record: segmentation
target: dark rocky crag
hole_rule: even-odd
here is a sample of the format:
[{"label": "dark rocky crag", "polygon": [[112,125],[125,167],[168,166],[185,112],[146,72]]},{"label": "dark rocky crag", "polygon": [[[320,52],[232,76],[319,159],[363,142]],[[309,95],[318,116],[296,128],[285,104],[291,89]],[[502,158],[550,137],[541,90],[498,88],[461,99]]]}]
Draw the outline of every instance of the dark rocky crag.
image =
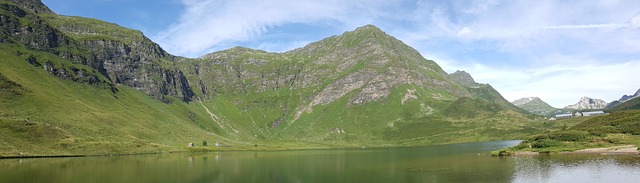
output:
[{"label": "dark rocky crag", "polygon": [[[117,84],[121,84],[135,88],[159,99],[169,96],[179,98],[185,101],[191,101],[194,95],[188,82],[182,72],[174,66],[176,57],[169,54],[138,31],[131,31],[116,25],[86,18],[61,16],[53,14],[50,10],[39,1],[11,1],[0,4],[0,22],[2,29],[0,29],[0,43],[13,43],[25,46],[29,49],[52,53],[80,65],[87,65],[98,73],[93,73],[70,64],[55,65],[47,60],[34,59],[38,64],[43,65],[45,69],[55,76],[89,84],[101,83],[109,86],[113,92],[117,91]],[[123,31],[121,38],[109,34],[105,32],[118,32]],[[112,30],[104,30],[106,24]],[[88,25],[80,23],[84,21],[89,21]],[[107,78],[102,81],[97,78]]]}]

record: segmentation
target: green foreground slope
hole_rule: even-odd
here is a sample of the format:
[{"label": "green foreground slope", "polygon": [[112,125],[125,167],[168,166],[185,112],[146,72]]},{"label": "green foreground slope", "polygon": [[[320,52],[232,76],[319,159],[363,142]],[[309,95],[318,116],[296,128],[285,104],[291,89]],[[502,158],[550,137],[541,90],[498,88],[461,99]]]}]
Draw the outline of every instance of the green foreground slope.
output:
[{"label": "green foreground slope", "polygon": [[[0,57],[2,57],[0,74],[0,130],[4,136],[0,140],[0,156],[97,154],[144,153],[179,150],[190,142],[200,143],[204,141],[212,142],[226,140],[206,131],[207,115],[201,107],[194,104],[187,104],[176,99],[170,104],[163,103],[129,87],[118,86],[119,91],[115,93],[108,89],[82,84],[52,76],[41,67],[37,67],[27,63],[25,55],[17,56],[15,52],[34,53],[19,47],[0,45]],[[47,53],[41,53],[38,59],[61,60]]]}]

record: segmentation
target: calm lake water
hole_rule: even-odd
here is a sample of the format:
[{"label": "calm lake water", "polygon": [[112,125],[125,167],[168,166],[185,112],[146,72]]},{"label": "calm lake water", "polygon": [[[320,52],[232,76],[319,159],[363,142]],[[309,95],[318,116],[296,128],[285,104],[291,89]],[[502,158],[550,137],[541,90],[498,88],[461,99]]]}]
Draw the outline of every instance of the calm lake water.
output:
[{"label": "calm lake water", "polygon": [[255,152],[218,152],[198,154],[175,154],[105,157],[10,159],[0,160],[0,182],[14,183],[33,182],[142,182],[191,182],[195,183],[214,182],[410,182],[591,182],[621,183],[626,182],[640,182],[640,156],[610,156],[576,155],[490,158],[489,151],[518,144],[519,140],[490,142],[402,148],[382,148],[335,150],[314,150]]}]

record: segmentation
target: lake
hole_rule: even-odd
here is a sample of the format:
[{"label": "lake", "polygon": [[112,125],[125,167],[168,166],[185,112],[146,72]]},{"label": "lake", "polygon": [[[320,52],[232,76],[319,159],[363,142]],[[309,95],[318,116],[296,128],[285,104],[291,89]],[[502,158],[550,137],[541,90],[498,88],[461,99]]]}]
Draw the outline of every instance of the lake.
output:
[{"label": "lake", "polygon": [[173,182],[201,183],[208,182],[379,182],[607,182],[611,183],[640,182],[640,157],[627,155],[615,156],[581,155],[564,155],[517,157],[490,157],[489,151],[515,145],[520,141],[497,141],[420,147],[317,150],[238,152],[216,152],[196,154],[171,154],[103,157],[10,159],[0,159],[0,183],[45,182],[81,182],[85,183],[98,182]]}]

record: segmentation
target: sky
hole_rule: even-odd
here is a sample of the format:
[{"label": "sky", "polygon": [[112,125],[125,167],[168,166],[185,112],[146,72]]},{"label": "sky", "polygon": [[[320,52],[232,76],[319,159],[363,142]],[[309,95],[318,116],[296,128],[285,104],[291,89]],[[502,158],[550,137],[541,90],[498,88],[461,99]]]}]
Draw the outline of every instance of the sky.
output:
[{"label": "sky", "polygon": [[374,25],[419,51],[425,58],[436,61],[447,73],[463,70],[471,74],[477,82],[490,84],[510,101],[526,97],[538,97],[555,107],[559,108],[578,102],[583,95],[609,102],[619,99],[622,95],[635,93],[640,87],[640,31],[640,1],[634,0],[461,0],[288,0],[42,0],[55,12],[62,15],[90,17],[114,23],[124,27],[140,30],[148,37],[160,45],[171,54],[194,58],[213,52],[239,46],[275,52],[283,52],[369,24]]}]

